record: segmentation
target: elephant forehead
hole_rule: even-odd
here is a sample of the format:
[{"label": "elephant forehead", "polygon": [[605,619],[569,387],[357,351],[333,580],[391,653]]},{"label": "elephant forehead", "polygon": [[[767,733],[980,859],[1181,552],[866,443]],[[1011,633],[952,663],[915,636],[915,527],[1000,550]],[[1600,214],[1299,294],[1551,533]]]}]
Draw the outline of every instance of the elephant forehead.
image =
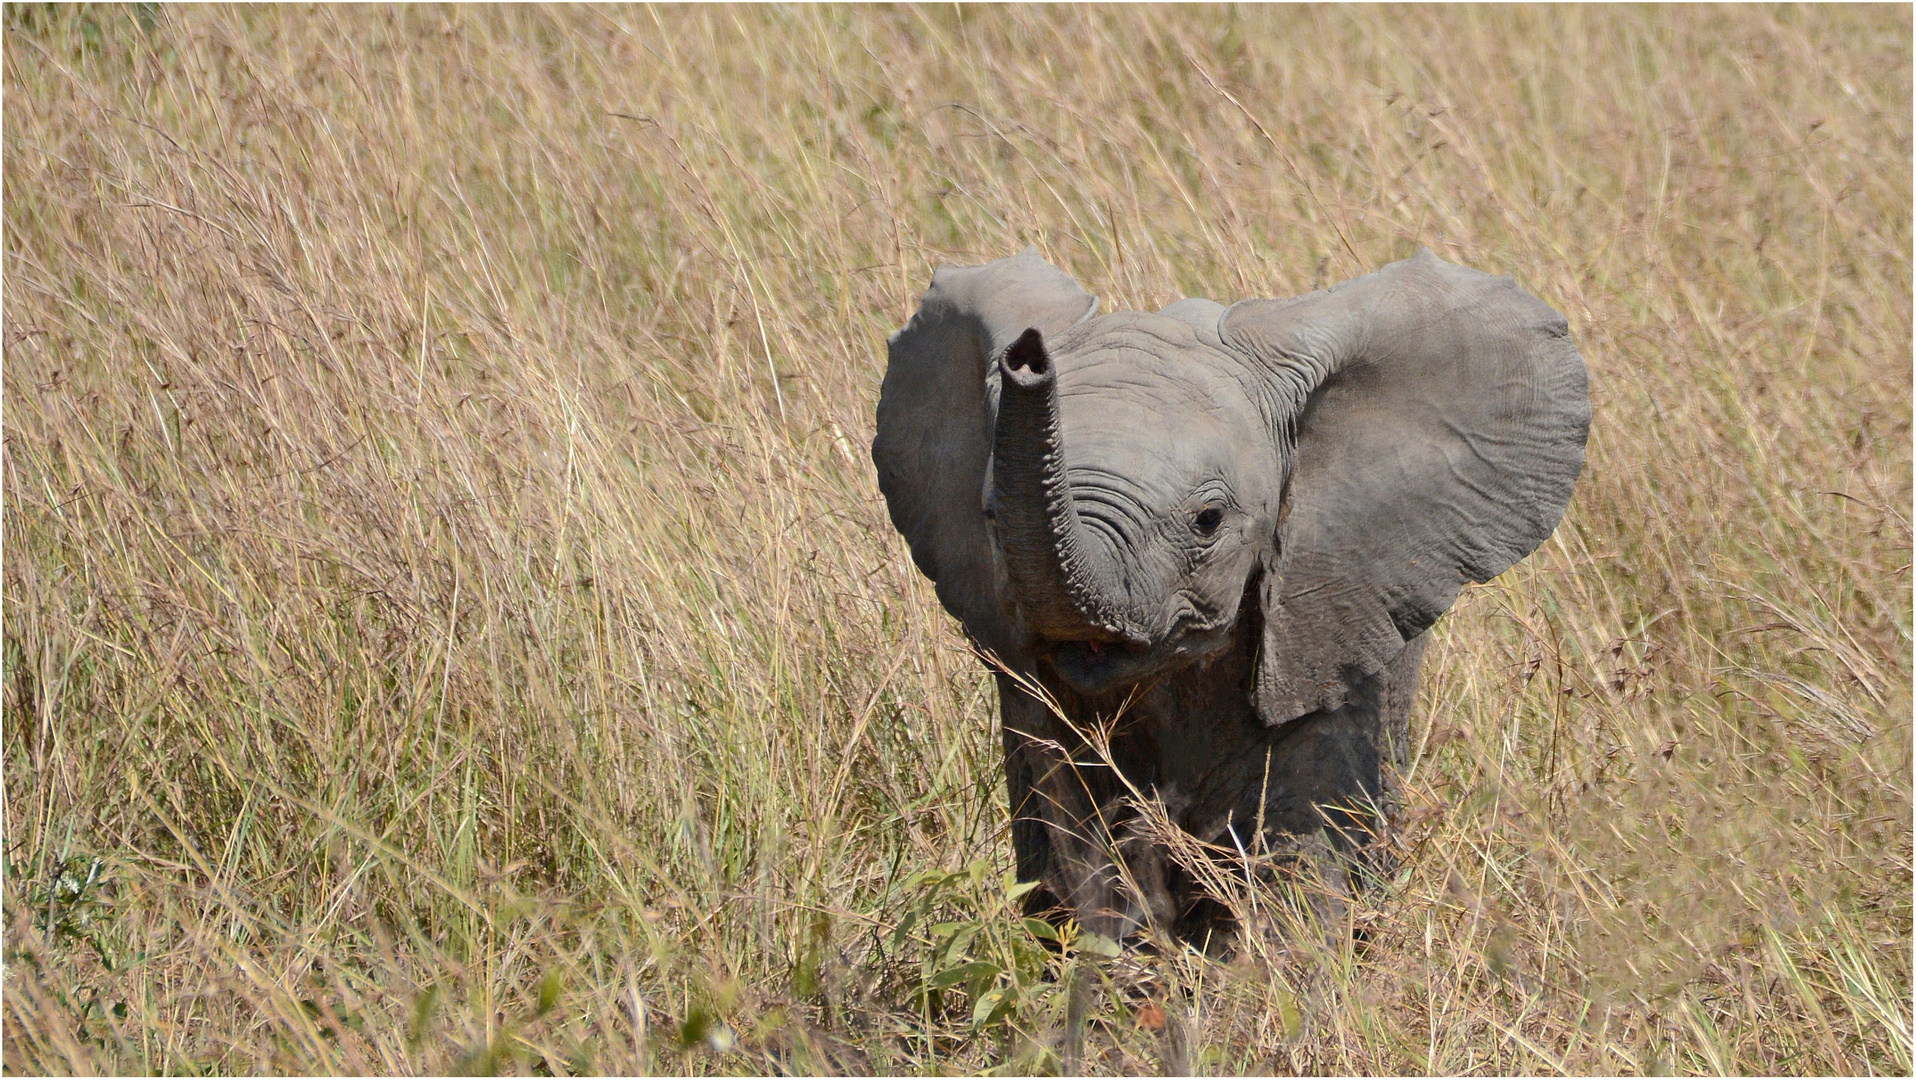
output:
[{"label": "elephant forehead", "polygon": [[1074,471],[1074,481],[1089,479],[1075,474],[1086,466],[1128,481],[1142,495],[1150,491],[1157,497],[1176,497],[1192,484],[1223,471],[1244,449],[1257,445],[1257,428],[1250,426],[1251,410],[1232,384],[1207,371],[1185,379],[1138,362],[1121,351],[1106,351],[1072,372],[1060,365],[1060,422],[1065,458]]},{"label": "elephant forehead", "polygon": [[1192,323],[1158,314],[1133,312],[1114,312],[1089,319],[1070,328],[1050,342],[1055,359],[1084,358],[1116,351],[1154,357],[1167,361],[1176,361],[1200,353],[1216,353],[1216,349],[1203,341]]},{"label": "elephant forehead", "polygon": [[1202,338],[1191,323],[1144,312],[1115,312],[1075,325],[1052,343],[1052,360],[1058,364],[1058,388],[1061,393],[1097,387],[1151,387],[1174,393],[1176,385],[1201,385],[1235,374],[1233,356]]},{"label": "elephant forehead", "polygon": [[1124,423],[1136,419],[1139,412],[1172,412],[1181,423],[1198,419],[1194,414],[1226,413],[1235,421],[1246,399],[1237,365],[1227,353],[1203,341],[1190,323],[1154,314],[1122,312],[1096,318],[1076,327],[1056,345],[1052,358],[1058,370],[1058,387],[1068,420],[1093,421],[1099,412]]}]

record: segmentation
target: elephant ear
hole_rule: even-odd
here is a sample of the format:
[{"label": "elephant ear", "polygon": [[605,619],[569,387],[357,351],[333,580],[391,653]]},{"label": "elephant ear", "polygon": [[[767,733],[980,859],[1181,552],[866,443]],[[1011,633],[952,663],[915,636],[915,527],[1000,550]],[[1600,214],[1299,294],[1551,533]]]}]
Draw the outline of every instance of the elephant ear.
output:
[{"label": "elephant ear", "polygon": [[1561,315],[1510,281],[1446,263],[1428,252],[1327,290],[1294,299],[1242,301],[1226,311],[1218,327],[1223,342],[1269,376],[1279,440],[1293,446],[1287,489],[1261,586],[1264,628],[1254,693],[1261,717],[1273,726],[1317,710],[1342,707],[1355,685],[1379,671],[1451,606],[1465,581],[1485,582],[1534,550],[1557,527],[1580,471],[1590,417],[1586,370]]},{"label": "elephant ear", "polygon": [[878,405],[872,456],[893,524],[906,539],[917,567],[934,582],[939,599],[979,644],[1008,656],[1017,650],[1002,598],[1002,573],[993,552],[983,507],[995,425],[997,357],[1029,328],[1051,337],[1095,313],[1097,301],[1030,247],[1017,255],[977,267],[939,267],[917,312],[888,342],[888,364]]}]

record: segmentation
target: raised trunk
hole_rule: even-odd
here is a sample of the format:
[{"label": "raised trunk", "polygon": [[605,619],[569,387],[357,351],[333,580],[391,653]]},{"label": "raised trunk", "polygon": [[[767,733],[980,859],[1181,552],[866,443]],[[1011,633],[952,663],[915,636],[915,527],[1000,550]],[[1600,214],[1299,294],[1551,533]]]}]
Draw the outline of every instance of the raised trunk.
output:
[{"label": "raised trunk", "polygon": [[993,505],[1012,591],[1029,631],[1052,641],[1111,640],[1143,644],[1146,639],[1117,606],[1106,599],[1116,589],[1112,572],[1087,556],[1080,521],[1071,500],[1061,442],[1056,375],[1037,329],[1028,329],[1000,357],[1001,393],[993,449]]}]

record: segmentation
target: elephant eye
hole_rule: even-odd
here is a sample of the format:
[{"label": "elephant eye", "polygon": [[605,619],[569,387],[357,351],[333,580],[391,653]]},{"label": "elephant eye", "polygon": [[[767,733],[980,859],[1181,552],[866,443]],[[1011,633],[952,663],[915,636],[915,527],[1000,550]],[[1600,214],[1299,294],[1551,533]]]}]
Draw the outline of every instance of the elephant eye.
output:
[{"label": "elephant eye", "polygon": [[1219,526],[1223,515],[1221,509],[1214,507],[1206,507],[1197,514],[1193,520],[1194,531],[1201,536],[1211,536]]}]

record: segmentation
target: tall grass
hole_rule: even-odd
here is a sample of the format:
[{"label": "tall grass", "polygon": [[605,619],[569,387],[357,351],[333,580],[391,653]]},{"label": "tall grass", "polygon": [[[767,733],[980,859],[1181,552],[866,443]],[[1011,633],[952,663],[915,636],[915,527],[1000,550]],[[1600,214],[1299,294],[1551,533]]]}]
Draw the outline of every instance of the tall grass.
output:
[{"label": "tall grass", "polygon": [[[9,8],[4,39],[4,1067],[13,1071],[976,1070],[1909,1072],[1911,1068],[1911,24],[1907,8],[992,9]],[[1031,241],[1114,308],[1306,292],[1416,250],[1508,274],[1565,313],[1591,367],[1595,416],[1587,470],[1556,537],[1440,622],[1426,663],[1395,878],[1350,911],[1362,939],[1304,931],[1235,963],[1043,943],[1007,900],[1008,839],[992,687],[889,527],[866,454],[886,335],[910,314],[935,265],[1006,255]]]}]

